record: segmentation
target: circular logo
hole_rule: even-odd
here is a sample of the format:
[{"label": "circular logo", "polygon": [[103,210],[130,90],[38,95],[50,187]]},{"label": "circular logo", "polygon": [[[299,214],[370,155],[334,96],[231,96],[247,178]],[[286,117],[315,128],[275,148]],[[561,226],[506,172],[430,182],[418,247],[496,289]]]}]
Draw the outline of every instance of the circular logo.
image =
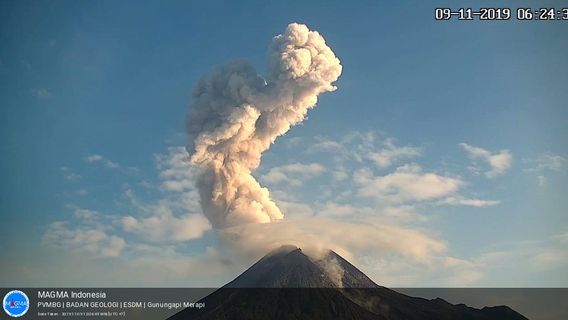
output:
[{"label": "circular logo", "polygon": [[24,315],[28,311],[29,307],[29,300],[27,296],[24,292],[18,290],[14,290],[9,292],[4,296],[3,303],[3,307],[5,311],[9,316],[14,317],[19,317]]}]

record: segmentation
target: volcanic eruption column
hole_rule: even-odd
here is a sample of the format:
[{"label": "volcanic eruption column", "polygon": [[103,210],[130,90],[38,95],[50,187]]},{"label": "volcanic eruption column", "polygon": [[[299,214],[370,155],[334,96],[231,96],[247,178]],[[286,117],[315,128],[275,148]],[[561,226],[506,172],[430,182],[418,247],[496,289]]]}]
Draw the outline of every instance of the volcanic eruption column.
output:
[{"label": "volcanic eruption column", "polygon": [[186,147],[192,163],[201,169],[196,183],[204,213],[215,228],[223,228],[248,223],[265,223],[284,218],[281,211],[270,197],[268,189],[261,186],[251,173],[260,165],[261,156],[279,136],[283,135],[293,126],[303,121],[308,111],[316,105],[318,94],[337,89],[332,84],[341,75],[342,67],[339,60],[325,42],[324,38],[316,31],[311,31],[303,24],[291,23],[283,34],[275,36],[268,50],[268,74],[266,79],[258,75],[250,64],[243,62],[234,62],[217,69],[200,80],[195,89],[187,119],[188,143]]}]

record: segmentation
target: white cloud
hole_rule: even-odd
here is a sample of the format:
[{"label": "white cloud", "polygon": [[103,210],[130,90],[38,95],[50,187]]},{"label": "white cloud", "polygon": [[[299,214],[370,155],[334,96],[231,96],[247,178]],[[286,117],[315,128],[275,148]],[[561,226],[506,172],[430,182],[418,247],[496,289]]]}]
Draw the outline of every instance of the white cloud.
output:
[{"label": "white cloud", "polygon": [[362,162],[366,160],[370,161],[380,168],[385,168],[390,166],[395,163],[405,159],[411,159],[421,155],[421,149],[416,147],[406,146],[401,147],[396,145],[396,140],[393,138],[379,138],[374,132],[366,132],[364,133],[356,131],[346,135],[341,141],[336,141],[325,138],[317,138],[318,141],[309,149],[312,152],[320,151],[325,152],[334,153],[336,160],[343,161],[352,159],[358,162]]},{"label": "white cloud", "polygon": [[106,167],[114,169],[119,167],[119,164],[116,162],[112,162],[114,161],[107,160],[104,164]]},{"label": "white cloud", "polygon": [[315,210],[318,217],[330,218],[338,220],[357,221],[363,221],[367,219],[371,219],[378,223],[385,223],[395,225],[408,222],[412,223],[423,222],[428,219],[417,212],[415,206],[409,205],[401,205],[389,206],[378,208],[376,206],[356,205],[348,203],[340,203],[333,201],[328,201],[318,206]]},{"label": "white cloud", "polygon": [[43,238],[43,243],[48,246],[76,252],[90,254],[96,257],[117,257],[124,248],[126,243],[123,238],[112,235],[108,235],[104,229],[90,228],[69,228],[67,222],[55,222],[50,224]]},{"label": "white cloud", "polygon": [[113,218],[96,211],[76,207],[69,204],[68,208],[73,210],[73,217],[76,219],[69,219],[66,221],[59,221],[51,223],[44,234],[42,242],[46,246],[70,251],[82,254],[89,254],[89,257],[118,257],[127,244],[123,238],[113,234],[114,233]]},{"label": "white cloud", "polygon": [[189,161],[188,155],[184,147],[170,147],[167,154],[158,154],[154,156],[157,164],[158,170],[160,171],[159,176],[162,181],[161,188],[166,191],[181,192],[195,190],[195,183],[198,171]]},{"label": "white cloud", "polygon": [[502,150],[493,154],[489,151],[482,148],[473,146],[465,143],[458,144],[465,150],[470,158],[474,160],[481,160],[485,162],[490,166],[489,170],[485,172],[486,177],[491,178],[504,174],[512,165],[512,153],[508,150]]},{"label": "white cloud", "polygon": [[261,178],[264,182],[276,185],[276,184],[285,183],[295,186],[299,186],[306,180],[316,177],[327,170],[321,164],[315,163],[304,164],[300,163],[293,163],[286,165],[272,168],[265,174]]},{"label": "white cloud", "polygon": [[303,217],[299,219],[288,219],[266,224],[250,224],[237,227],[226,228],[220,231],[220,237],[225,240],[225,244],[240,252],[253,256],[266,253],[273,248],[285,244],[293,244],[307,250],[319,250],[328,248],[334,250],[348,259],[352,260],[359,256],[378,253],[385,256],[392,254],[400,255],[420,263],[427,263],[438,254],[443,254],[447,249],[447,244],[419,230],[386,223],[376,223],[372,220],[365,220],[358,222],[332,219],[321,217]]},{"label": "white cloud", "polygon": [[457,258],[449,254],[446,242],[437,238],[418,228],[411,228],[375,219],[364,219],[357,221],[317,216],[298,219],[288,219],[268,224],[253,224],[225,229],[219,233],[224,244],[228,246],[230,251],[235,251],[248,256],[256,257],[281,244],[292,244],[300,247],[305,253],[317,256],[323,250],[330,248],[353,263],[381,285],[396,286],[436,285],[457,286],[472,285],[481,280],[484,275],[478,262]]},{"label": "white cloud", "polygon": [[145,218],[138,219],[131,216],[122,217],[122,224],[125,231],[142,235],[152,241],[186,241],[194,239],[201,238],[206,231],[211,229],[209,222],[203,215],[197,214],[188,214],[178,217],[173,216],[173,214],[164,211],[163,213]]},{"label": "white cloud", "polygon": [[335,152],[339,152],[343,151],[344,147],[343,145],[338,142],[330,140],[325,139],[321,139],[320,141],[312,145],[311,150],[314,151],[322,151]]},{"label": "white cloud", "polygon": [[68,180],[69,181],[75,181],[80,179],[81,177],[82,176],[74,172],[73,171],[72,169],[64,166],[65,167],[61,167],[60,169],[63,174],[64,179]]},{"label": "white cloud", "polygon": [[355,182],[360,186],[359,195],[366,198],[372,198],[394,202],[422,201],[435,199],[454,194],[462,184],[462,181],[456,178],[443,176],[433,173],[423,173],[421,168],[417,165],[413,164],[399,167],[393,173],[383,176],[374,176],[368,171],[357,171],[355,178]]},{"label": "white cloud", "polygon": [[[95,256],[118,256],[127,245],[119,233],[124,232],[139,235],[138,240],[131,245],[136,246],[148,241],[155,242],[182,242],[202,237],[204,233],[211,228],[207,219],[199,213],[199,206],[198,195],[193,184],[194,180],[192,172],[185,160],[186,154],[184,148],[169,148],[167,155],[156,155],[156,162],[162,183],[159,189],[163,192],[162,197],[153,202],[145,202],[137,198],[133,189],[126,185],[124,192],[125,198],[137,213],[136,215],[106,215],[93,210],[69,206],[73,211],[74,220],[67,222],[57,222],[50,225],[44,235],[44,243],[52,247],[83,253],[89,253]],[[115,163],[98,154],[93,154],[85,158],[86,163],[101,163],[108,167],[118,167]],[[72,171],[68,168],[64,167],[60,169],[67,175]],[[86,190],[78,189],[77,194],[87,194]]]},{"label": "white cloud", "polygon": [[119,168],[120,167],[119,163],[110,160],[98,154],[93,154],[86,157],[85,160],[88,163],[102,163],[105,167],[113,169]]},{"label": "white cloud", "polygon": [[[245,266],[278,244],[295,244],[316,249],[329,247],[364,268],[373,279],[391,285],[424,285],[430,279],[436,279],[433,284],[468,284],[477,282],[482,276],[476,263],[451,256],[446,242],[430,234],[418,224],[428,220],[418,212],[422,202],[477,206],[493,205],[492,200],[468,199],[457,193],[464,183],[459,178],[433,172],[425,172],[416,164],[400,166],[389,174],[377,176],[369,169],[356,170],[352,181],[348,180],[355,166],[364,162],[368,166],[382,169],[399,161],[418,156],[421,151],[412,147],[397,147],[392,140],[376,140],[373,134],[350,136],[340,143],[320,141],[317,148],[342,151],[336,154],[342,158],[342,162],[335,162],[336,169],[330,175],[330,179],[342,182],[340,188],[316,189],[318,197],[330,190],[326,199],[316,198],[315,203],[301,202],[303,194],[296,197],[294,192],[271,191],[275,200],[288,216],[284,221],[267,224],[255,224],[220,230],[220,246],[210,250],[225,252],[210,259],[198,252],[190,262],[185,256],[183,242],[201,238],[211,229],[209,222],[200,214],[199,197],[194,184],[197,176],[183,147],[169,148],[167,153],[154,156],[159,173],[159,184],[142,181],[141,193],[153,188],[159,196],[158,200],[147,201],[128,185],[123,191],[134,211],[128,215],[105,216],[95,211],[83,209],[75,210],[75,217],[81,221],[74,230],[67,225],[65,232],[51,232],[51,237],[70,243],[62,247],[84,252],[97,252],[97,256],[121,255],[121,262],[136,257],[130,266],[147,270],[167,270],[176,276],[187,276],[189,271],[181,271],[167,266],[167,261],[191,270],[204,265],[211,270],[223,270],[236,261],[245,261]],[[286,188],[284,183],[298,184],[332,170],[318,163],[293,163],[270,169],[262,179]],[[84,237],[89,241],[75,240],[76,234],[87,230],[101,231]],[[119,238],[126,237],[128,244],[117,250],[120,246],[118,240],[109,241],[112,236]],[[105,157],[94,154],[90,162],[105,164]],[[78,243],[94,243],[98,245],[78,245]]]},{"label": "white cloud", "polygon": [[[568,269],[568,251],[565,250],[568,245],[568,233],[561,233],[546,237],[541,240],[532,240],[516,241],[498,244],[494,244],[491,249],[486,251],[473,260],[479,265],[486,274],[491,275],[488,285],[497,286],[509,285],[514,282],[516,286],[559,286],[558,279],[547,277],[552,272],[563,272]],[[519,261],[524,262],[519,265]]]},{"label": "white cloud", "polygon": [[97,162],[102,160],[104,159],[101,155],[95,154],[94,154],[86,157],[85,160],[89,163]]},{"label": "white cloud", "polygon": [[464,206],[483,207],[487,207],[496,205],[500,203],[500,201],[492,200],[486,200],[474,198],[464,198],[460,196],[452,196],[438,201],[438,204],[446,205],[459,206],[459,205]]},{"label": "white cloud", "polygon": [[134,191],[128,187],[125,191],[125,196],[137,211],[137,216],[126,216],[121,219],[121,225],[126,232],[133,233],[154,242],[181,242],[201,238],[206,231],[211,229],[210,223],[204,216],[200,214],[199,199],[195,185],[196,169],[188,162],[187,153],[183,147],[170,147],[167,154],[155,155],[156,164],[158,168],[161,181],[160,190],[164,193],[162,198],[154,203],[147,203],[137,198]]},{"label": "white cloud", "polygon": [[[161,190],[165,193],[162,198],[154,203],[145,203],[136,198],[133,190],[127,187],[124,193],[127,199],[140,216],[113,216],[105,215],[93,210],[72,207],[77,224],[71,225],[60,223],[55,223],[50,226],[45,234],[45,242],[55,247],[64,248],[71,248],[75,251],[86,252],[101,256],[117,256],[126,245],[121,237],[110,234],[116,233],[115,226],[120,226],[123,231],[139,235],[151,241],[185,241],[201,237],[205,231],[211,228],[206,218],[193,212],[199,208],[198,198],[193,183],[192,171],[184,160],[186,154],[184,148],[169,148],[168,154],[156,156],[157,164],[162,182]],[[84,159],[88,163],[101,163],[110,168],[116,168],[120,165],[98,154],[91,154]],[[67,175],[72,174],[71,169],[62,166],[61,171]],[[79,195],[89,194],[85,189],[80,189],[75,192]]]},{"label": "white cloud", "polygon": [[35,88],[30,91],[35,98],[43,100],[51,98],[53,95],[51,92],[44,88]]},{"label": "white cloud", "polygon": [[553,172],[558,173],[564,172],[568,165],[568,158],[558,155],[548,153],[539,155],[536,159],[528,159],[524,160],[531,166],[524,171],[536,174],[536,180],[539,187],[546,187],[548,179],[548,175]]},{"label": "white cloud", "polygon": [[544,154],[539,156],[536,160],[532,161],[534,163],[534,167],[530,168],[529,171],[546,171],[544,170],[557,171],[555,172],[562,171],[568,164],[568,158],[558,155],[548,154]]},{"label": "white cloud", "polygon": [[371,151],[367,156],[380,168],[384,168],[388,167],[395,161],[403,159],[407,159],[416,157],[420,155],[421,153],[419,148],[406,146],[404,147],[397,147],[395,144],[393,139],[387,139],[384,143],[384,147],[376,151]]}]

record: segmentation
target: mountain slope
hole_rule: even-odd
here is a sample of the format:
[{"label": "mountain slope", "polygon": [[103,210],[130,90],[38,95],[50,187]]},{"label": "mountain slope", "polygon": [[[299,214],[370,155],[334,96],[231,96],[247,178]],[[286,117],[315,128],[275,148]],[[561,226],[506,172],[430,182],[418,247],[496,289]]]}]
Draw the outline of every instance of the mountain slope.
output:
[{"label": "mountain slope", "polygon": [[269,253],[235,279],[224,286],[230,288],[322,288],[335,287],[333,282],[319,266],[312,261],[298,248],[294,246],[283,246]]},{"label": "mountain slope", "polygon": [[526,320],[526,318],[506,306],[488,307],[477,309],[461,304],[453,305],[439,298],[431,300],[407,296],[376,284],[357,268],[333,251],[329,251],[324,257],[313,259],[302,252],[298,247],[284,246],[269,253],[231,282],[203,299],[206,306],[203,310],[185,309],[169,319],[270,319],[293,320],[300,319],[429,320],[461,319],[470,320]]}]

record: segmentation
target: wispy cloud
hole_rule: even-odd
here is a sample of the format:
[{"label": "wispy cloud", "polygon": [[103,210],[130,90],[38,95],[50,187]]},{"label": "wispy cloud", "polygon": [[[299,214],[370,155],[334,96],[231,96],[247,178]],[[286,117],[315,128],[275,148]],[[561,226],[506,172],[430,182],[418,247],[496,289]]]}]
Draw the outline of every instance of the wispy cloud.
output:
[{"label": "wispy cloud", "polygon": [[[51,223],[43,237],[43,243],[48,246],[57,248],[86,254],[90,254],[96,257],[117,257],[124,248],[126,244],[123,238],[113,235],[109,235],[105,229],[100,227],[95,227],[92,225],[77,227],[70,227],[68,223],[63,221],[60,221]],[[88,219],[89,217],[79,217],[83,219]]]},{"label": "wispy cloud", "polygon": [[500,201],[492,200],[486,200],[474,198],[466,198],[459,196],[451,196],[453,197],[448,197],[437,202],[439,204],[449,205],[456,206],[466,206],[481,207],[485,207],[494,206],[500,203]]},{"label": "wispy cloud", "polygon": [[286,183],[293,186],[297,186],[302,185],[305,180],[311,179],[321,174],[326,171],[325,167],[318,163],[311,163],[307,164],[297,163],[285,165],[272,168],[260,178],[265,182],[274,185],[282,183]]},{"label": "wispy cloud", "polygon": [[48,99],[52,97],[53,95],[51,92],[44,88],[33,88],[35,89],[31,89],[31,94],[36,98],[42,100]]},{"label": "wispy cloud", "polygon": [[83,188],[81,189],[76,190],[76,194],[81,196],[85,196],[88,195],[88,190],[87,190]]},{"label": "wispy cloud", "polygon": [[60,168],[61,173],[62,172],[64,179],[68,180],[69,181],[75,181],[80,179],[81,177],[82,176],[74,172],[71,168],[63,166],[63,167]]},{"label": "wispy cloud", "polygon": [[89,220],[101,217],[101,215],[99,212],[92,210],[84,209],[80,208],[76,208],[74,211],[74,216],[79,219],[84,220]]},{"label": "wispy cloud", "polygon": [[366,198],[373,198],[378,200],[394,202],[422,201],[436,199],[453,194],[459,189],[462,184],[460,179],[441,175],[430,172],[423,173],[421,167],[415,164],[401,166],[392,173],[384,176],[375,176],[368,170],[361,170],[355,173],[355,183],[360,186],[359,195]]},{"label": "wispy cloud", "polygon": [[489,178],[493,178],[497,176],[502,175],[511,167],[513,158],[511,152],[505,149],[498,152],[493,153],[489,151],[479,147],[474,146],[464,143],[458,144],[463,148],[471,159],[475,161],[480,160],[484,162],[489,165],[490,169],[485,172],[485,176]]},{"label": "wispy cloud", "polygon": [[[143,181],[146,189],[150,187],[162,192],[161,197],[155,201],[143,201],[137,198],[134,190],[127,186],[124,192],[124,197],[127,201],[126,205],[136,214],[103,214],[95,210],[71,206],[67,208],[73,210],[73,219],[55,222],[49,225],[44,235],[44,244],[52,247],[79,252],[89,253],[95,256],[116,257],[125,249],[132,250],[132,246],[150,242],[157,243],[180,243],[202,237],[204,233],[211,228],[208,220],[200,214],[198,196],[194,185],[195,179],[189,163],[185,161],[187,154],[183,147],[168,149],[168,153],[155,156],[161,184],[155,187],[147,181]],[[92,154],[83,159],[88,163],[93,164],[100,163],[110,168],[121,167],[100,154]],[[88,190],[79,188],[75,193],[81,196],[88,196]],[[68,176],[73,173],[69,167],[62,167],[61,171]],[[131,244],[126,244],[125,237],[131,240]]]},{"label": "wispy cloud", "polygon": [[95,163],[102,163],[105,167],[113,169],[119,168],[120,166],[118,162],[112,161],[98,154],[93,154],[86,157],[85,156],[85,161],[92,164]]},{"label": "wispy cloud", "polygon": [[158,154],[154,155],[155,160],[159,171],[159,176],[162,182],[161,184],[161,188],[166,191],[179,192],[191,191],[192,190],[196,192],[195,186],[195,182],[197,178],[198,170],[190,163],[188,155],[184,147],[169,147],[167,154]]},{"label": "wispy cloud", "polygon": [[333,153],[337,160],[341,161],[350,160],[354,160],[361,162],[365,160],[369,160],[379,168],[383,169],[401,161],[415,158],[421,155],[421,148],[410,146],[398,146],[395,139],[391,137],[381,137],[372,132],[352,132],[338,141],[326,138],[318,138],[318,141],[308,149],[312,152],[326,152]]},{"label": "wispy cloud", "polygon": [[390,138],[392,139],[387,139],[384,143],[384,147],[376,151],[371,151],[368,156],[378,167],[383,168],[389,167],[393,162],[404,159],[408,159],[420,156],[421,152],[419,148],[406,146],[402,147],[399,147],[395,145],[394,139]]},{"label": "wispy cloud", "polygon": [[392,224],[377,223],[370,219],[357,221],[338,220],[327,217],[304,217],[300,219],[293,219],[267,224],[251,224],[222,230],[220,236],[231,240],[226,243],[239,252],[244,252],[253,255],[262,254],[279,244],[294,244],[309,250],[326,249],[330,248],[343,255],[352,259],[357,256],[361,256],[375,252],[399,254],[422,263],[426,263],[433,257],[439,254],[443,254],[447,249],[446,243],[424,232],[415,229]]},{"label": "wispy cloud", "polygon": [[[510,284],[511,280],[516,281],[518,286],[529,286],[539,282],[541,286],[551,280],[546,275],[553,270],[558,270],[565,271],[568,267],[568,251],[565,250],[568,245],[568,232],[549,235],[539,240],[519,240],[493,245],[491,249],[484,252],[473,260],[484,269],[486,273],[493,274],[492,281],[492,285],[500,285],[501,282]],[[532,276],[516,279],[510,277],[519,274],[529,274]],[[557,282],[553,280],[549,285],[554,286],[558,286]],[[509,270],[516,270],[517,272],[511,274]],[[519,265],[518,261],[524,261]]]},{"label": "wispy cloud", "polygon": [[536,174],[536,180],[539,187],[546,187],[548,180],[548,176],[553,173],[557,174],[559,173],[566,172],[566,168],[568,168],[568,158],[563,156],[549,153],[544,153],[535,158],[531,159],[524,159],[525,163],[527,163],[529,167],[524,170],[524,171],[529,173]]},{"label": "wispy cloud", "polygon": [[[461,189],[466,183],[460,177],[423,169],[419,164],[411,163],[387,170],[394,164],[419,156],[422,151],[414,147],[399,147],[393,139],[377,140],[374,134],[353,134],[344,141],[317,140],[319,152],[331,152],[343,159],[339,161],[317,162],[293,162],[270,168],[260,179],[277,187],[272,192],[274,199],[287,215],[286,221],[264,224],[255,224],[224,229],[218,232],[220,241],[211,250],[221,250],[233,262],[221,261],[221,256],[202,254],[196,256],[207,260],[211,269],[224,270],[235,261],[248,261],[278,244],[290,243],[316,247],[333,245],[335,250],[360,264],[375,280],[394,285],[409,285],[424,284],[425,279],[436,277],[438,284],[471,284],[484,277],[475,261],[453,257],[445,241],[429,233],[423,222],[430,220],[420,210],[425,205],[440,205],[485,207],[498,204],[498,200],[486,200],[462,196]],[[53,246],[103,257],[117,256],[121,263],[134,256],[141,257],[135,264],[139,268],[162,265],[159,261],[166,251],[176,262],[183,255],[187,242],[202,239],[212,228],[208,220],[201,214],[199,193],[195,187],[198,173],[190,162],[185,147],[172,147],[162,154],[154,155],[159,181],[143,180],[123,188],[128,213],[105,215],[93,210],[83,208],[74,210],[74,221],[60,222],[49,227],[44,239]],[[299,188],[282,188],[291,185],[303,185],[307,180],[317,178],[342,183],[317,189],[318,197],[306,202]],[[108,159],[100,154],[92,154],[84,159],[87,163],[104,165]],[[141,194],[149,191],[160,196],[150,200]],[[397,276],[397,282],[385,280],[386,275]],[[194,260],[187,267],[198,265]],[[301,141],[302,148],[307,145],[307,141]],[[403,275],[408,270],[413,276]]]},{"label": "wispy cloud", "polygon": [[537,177],[537,182],[540,187],[542,187],[546,186],[547,182],[547,180],[545,176],[540,175],[538,176]]},{"label": "wispy cloud", "polygon": [[155,155],[156,163],[161,181],[160,188],[164,194],[162,198],[153,203],[147,203],[137,198],[135,192],[131,189],[125,190],[125,196],[138,212],[137,216],[129,215],[121,218],[121,224],[124,231],[138,235],[142,238],[155,242],[182,242],[201,238],[205,232],[211,229],[210,223],[200,212],[197,189],[195,185],[197,171],[187,159],[187,153],[183,147],[171,147],[166,154]]},{"label": "wispy cloud", "polygon": [[159,242],[170,241],[186,241],[201,238],[206,231],[211,229],[209,222],[202,214],[188,214],[178,217],[174,216],[166,207],[158,208],[161,212],[146,218],[138,219],[132,216],[127,216],[122,219],[122,224],[125,231],[145,236],[150,240]]},{"label": "wispy cloud", "polygon": [[93,154],[86,157],[85,160],[89,163],[91,163],[101,161],[103,160],[103,158],[102,156],[97,154]]},{"label": "wispy cloud", "polygon": [[533,166],[527,170],[533,172],[548,171],[554,171],[558,172],[564,170],[568,165],[568,158],[564,157],[560,155],[556,155],[547,153],[548,154],[543,154],[534,160],[530,161],[533,165]]}]

